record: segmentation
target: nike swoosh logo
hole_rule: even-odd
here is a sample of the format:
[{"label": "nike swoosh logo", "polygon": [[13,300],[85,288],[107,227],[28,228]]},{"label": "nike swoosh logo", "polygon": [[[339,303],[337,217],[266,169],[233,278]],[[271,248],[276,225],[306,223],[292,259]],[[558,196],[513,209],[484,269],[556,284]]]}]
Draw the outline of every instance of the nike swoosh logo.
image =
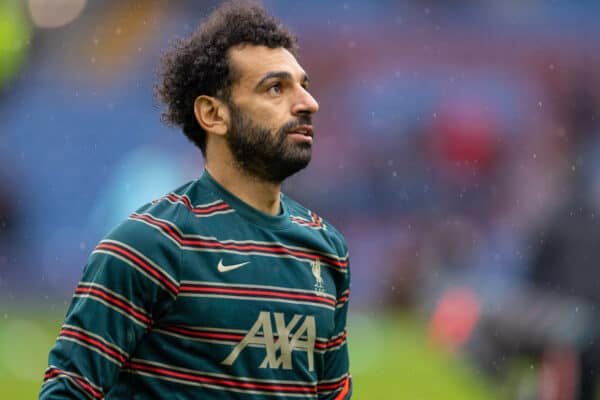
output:
[{"label": "nike swoosh logo", "polygon": [[237,264],[231,265],[223,265],[222,260],[223,259],[219,260],[218,266],[217,268],[219,272],[226,272],[234,270],[250,263],[251,262],[245,262]]}]

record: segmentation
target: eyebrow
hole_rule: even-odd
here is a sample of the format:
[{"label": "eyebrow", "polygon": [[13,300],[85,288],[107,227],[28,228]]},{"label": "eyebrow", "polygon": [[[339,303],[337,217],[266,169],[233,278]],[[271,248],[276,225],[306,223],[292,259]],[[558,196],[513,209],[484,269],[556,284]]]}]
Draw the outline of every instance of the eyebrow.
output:
[{"label": "eyebrow", "polygon": [[[287,79],[291,80],[293,79],[292,75],[288,72],[284,71],[272,71],[264,75],[256,85],[255,88],[257,88],[264,84],[267,80],[274,78]],[[309,79],[308,75],[304,72],[302,79],[302,83],[308,83]]]}]

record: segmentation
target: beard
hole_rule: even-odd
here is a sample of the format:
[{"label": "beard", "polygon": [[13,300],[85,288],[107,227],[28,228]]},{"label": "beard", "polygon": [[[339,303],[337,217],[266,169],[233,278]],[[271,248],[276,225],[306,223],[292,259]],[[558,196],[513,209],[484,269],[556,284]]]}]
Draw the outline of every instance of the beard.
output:
[{"label": "beard", "polygon": [[256,124],[241,112],[235,105],[230,103],[231,125],[226,139],[238,168],[247,174],[263,181],[279,184],[292,175],[306,167],[310,162],[313,146],[309,143],[297,143],[287,138],[288,133],[301,125],[312,125],[310,115],[303,115],[294,120],[288,122],[278,129],[274,136],[269,129]]}]

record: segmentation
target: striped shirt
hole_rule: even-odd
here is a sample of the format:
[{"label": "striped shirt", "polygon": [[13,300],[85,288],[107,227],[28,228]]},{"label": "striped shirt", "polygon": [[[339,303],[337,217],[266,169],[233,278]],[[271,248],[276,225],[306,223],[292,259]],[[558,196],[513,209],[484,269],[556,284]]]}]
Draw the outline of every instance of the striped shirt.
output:
[{"label": "striped shirt", "polygon": [[329,223],[282,194],[280,215],[266,215],[244,203],[221,186],[205,171],[200,178],[139,209],[103,239],[92,253],[77,287],[58,338],[50,353],[40,397],[44,399],[254,399],[349,399],[352,392],[346,341],[346,320],[349,290],[349,264],[345,240]]}]

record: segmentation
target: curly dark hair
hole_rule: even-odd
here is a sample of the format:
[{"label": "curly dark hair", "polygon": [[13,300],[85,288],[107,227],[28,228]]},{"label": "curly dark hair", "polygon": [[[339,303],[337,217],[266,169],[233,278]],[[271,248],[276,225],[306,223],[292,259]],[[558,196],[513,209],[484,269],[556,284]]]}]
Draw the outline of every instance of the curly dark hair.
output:
[{"label": "curly dark hair", "polygon": [[262,45],[271,48],[285,48],[296,56],[297,52],[297,39],[277,20],[268,14],[262,6],[257,3],[245,1],[235,1],[220,6],[202,22],[198,29],[188,38],[178,39],[170,50],[163,54],[158,72],[159,81],[155,87],[157,99],[166,105],[166,109],[162,114],[162,121],[171,126],[180,126],[184,133],[202,152],[206,157],[206,133],[197,121],[194,112],[194,100],[201,95],[214,96],[229,103],[231,85],[235,82],[236,76],[230,65],[228,58],[228,50],[237,45],[243,44]]}]

